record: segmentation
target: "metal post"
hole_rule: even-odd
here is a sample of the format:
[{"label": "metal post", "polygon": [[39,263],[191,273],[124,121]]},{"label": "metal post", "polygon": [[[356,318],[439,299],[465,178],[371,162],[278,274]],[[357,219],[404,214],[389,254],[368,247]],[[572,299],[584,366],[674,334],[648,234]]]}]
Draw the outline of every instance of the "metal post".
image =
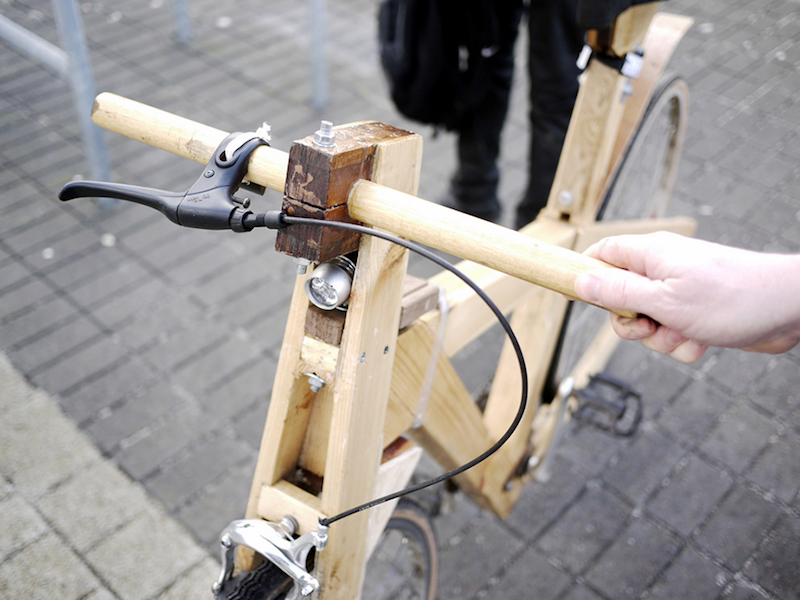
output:
[{"label": "metal post", "polygon": [[68,78],[73,94],[82,133],[86,147],[92,179],[111,182],[111,171],[105,144],[101,129],[91,121],[91,110],[95,96],[94,83],[81,18],[76,0],[53,0],[53,6],[60,39],[69,61]]},{"label": "metal post", "polygon": [[172,5],[174,18],[178,40],[182,43],[188,43],[192,37],[192,31],[191,29],[186,0],[172,0]]},{"label": "metal post", "polygon": [[318,109],[326,108],[328,101],[326,46],[326,0],[308,0],[308,5],[310,25],[310,36],[312,83],[312,102],[314,107]]}]

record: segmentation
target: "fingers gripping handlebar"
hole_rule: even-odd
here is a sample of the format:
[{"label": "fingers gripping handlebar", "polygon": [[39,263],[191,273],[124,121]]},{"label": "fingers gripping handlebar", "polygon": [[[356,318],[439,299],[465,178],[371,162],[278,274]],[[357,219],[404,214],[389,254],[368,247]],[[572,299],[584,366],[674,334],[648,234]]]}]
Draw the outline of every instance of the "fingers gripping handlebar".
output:
[{"label": "fingers gripping handlebar", "polygon": [[175,193],[147,187],[91,181],[79,181],[68,183],[59,194],[60,200],[67,201],[81,197],[103,197],[135,202],[158,210],[174,223],[186,227],[215,230],[230,229],[236,232],[244,232],[260,226],[279,226],[279,214],[255,215],[249,209],[249,200],[236,198],[234,194],[242,185],[247,172],[249,159],[253,151],[266,142],[255,134],[233,133],[225,138],[214,153],[200,176],[185,193]]}]

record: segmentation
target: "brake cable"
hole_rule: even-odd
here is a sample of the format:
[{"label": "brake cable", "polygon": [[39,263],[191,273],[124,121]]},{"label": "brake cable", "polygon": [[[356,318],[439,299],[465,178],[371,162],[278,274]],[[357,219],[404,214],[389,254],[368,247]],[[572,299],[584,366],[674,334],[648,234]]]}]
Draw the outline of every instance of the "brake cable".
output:
[{"label": "brake cable", "polygon": [[454,274],[473,290],[496,316],[512,344],[520,369],[522,384],[521,396],[518,410],[512,423],[500,439],[483,453],[461,466],[423,482],[373,500],[328,518],[320,518],[319,524],[324,527],[328,527],[335,522],[362,511],[427,488],[457,476],[487,459],[505,444],[519,425],[526,409],[528,396],[528,384],[527,371],[521,347],[508,320],[499,308],[479,285],[456,267],[423,246],[388,233],[351,223],[290,216],[283,213],[271,212],[258,216],[259,221],[271,228],[294,225],[309,225],[336,228],[379,238],[401,246],[422,256]]}]

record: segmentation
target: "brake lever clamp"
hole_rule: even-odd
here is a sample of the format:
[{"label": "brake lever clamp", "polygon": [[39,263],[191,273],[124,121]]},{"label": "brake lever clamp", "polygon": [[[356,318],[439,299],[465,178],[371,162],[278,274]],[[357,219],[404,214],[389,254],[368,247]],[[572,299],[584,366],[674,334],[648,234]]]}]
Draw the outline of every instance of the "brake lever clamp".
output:
[{"label": "brake lever clamp", "polygon": [[77,181],[66,184],[58,195],[61,200],[66,201],[81,197],[108,197],[142,204],[160,211],[172,222],[185,227],[215,230],[231,229],[236,232],[250,231],[254,225],[253,213],[248,210],[250,199],[239,199],[233,195],[242,184],[247,171],[250,157],[256,148],[267,143],[258,133],[244,134],[237,132],[229,135],[220,144],[198,178],[186,192],[182,194],[151,188],[121,184],[87,181]]}]

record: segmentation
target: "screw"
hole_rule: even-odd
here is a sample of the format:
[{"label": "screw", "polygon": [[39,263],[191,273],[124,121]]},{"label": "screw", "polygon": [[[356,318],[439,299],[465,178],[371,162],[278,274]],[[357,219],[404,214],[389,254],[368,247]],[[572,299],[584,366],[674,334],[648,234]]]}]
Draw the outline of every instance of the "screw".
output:
[{"label": "screw", "polygon": [[233,544],[231,537],[227,534],[221,538],[221,545],[226,548],[230,548]]},{"label": "screw", "polygon": [[570,206],[573,202],[573,196],[570,191],[566,190],[562,190],[558,195],[558,199],[561,205],[566,206]]},{"label": "screw", "polygon": [[209,169],[204,172],[204,177],[209,178],[213,177],[215,175],[215,171],[211,169]]},{"label": "screw", "polygon": [[332,123],[329,121],[321,121],[320,129],[315,132],[313,141],[315,145],[326,147],[331,147],[335,145],[334,139],[335,135],[332,131]]}]

